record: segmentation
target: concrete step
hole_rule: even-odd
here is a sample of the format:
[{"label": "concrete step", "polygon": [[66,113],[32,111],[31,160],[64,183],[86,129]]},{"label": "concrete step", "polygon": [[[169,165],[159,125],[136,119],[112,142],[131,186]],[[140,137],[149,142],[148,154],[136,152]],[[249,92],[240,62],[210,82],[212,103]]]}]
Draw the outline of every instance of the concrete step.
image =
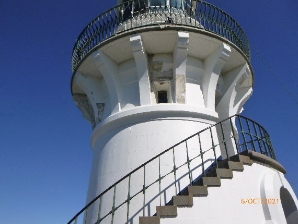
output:
[{"label": "concrete step", "polygon": [[160,224],[160,217],[156,216],[153,216],[149,217],[139,217],[139,224]]},{"label": "concrete step", "polygon": [[206,196],[208,195],[208,191],[207,186],[188,186],[188,191],[189,195],[191,195],[195,197],[199,197]]},{"label": "concrete step", "polygon": [[232,156],[230,159],[231,161],[238,162],[242,162],[243,164],[251,166],[253,163],[253,162],[250,158],[249,156],[241,155],[234,155],[236,156]]},{"label": "concrete step", "polygon": [[232,170],[233,171],[243,171],[244,169],[244,167],[242,162],[227,161],[223,161],[218,163],[219,168],[227,168]]},{"label": "concrete step", "polygon": [[185,195],[181,196],[180,195],[178,196],[173,196],[173,205],[180,206],[181,208],[181,206],[185,207],[189,207],[193,206],[193,197],[192,195],[184,196]]},{"label": "concrete step", "polygon": [[157,215],[157,216],[162,217],[176,217],[177,215],[177,206],[175,205],[170,205],[166,206],[158,206],[156,207]]},{"label": "concrete step", "polygon": [[222,179],[229,179],[233,178],[233,171],[231,169],[223,168],[214,168],[210,170],[209,171],[207,174],[208,177],[220,177]]},{"label": "concrete step", "polygon": [[213,187],[217,186],[221,186],[221,182],[219,177],[202,177],[201,185],[202,184],[204,186],[212,187],[215,186]]}]

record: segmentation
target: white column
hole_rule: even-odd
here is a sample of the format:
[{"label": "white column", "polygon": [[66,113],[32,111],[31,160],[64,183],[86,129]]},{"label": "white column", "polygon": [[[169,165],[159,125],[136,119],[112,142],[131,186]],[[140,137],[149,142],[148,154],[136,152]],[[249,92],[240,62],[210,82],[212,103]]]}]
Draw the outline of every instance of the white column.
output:
[{"label": "white column", "polygon": [[231,47],[224,43],[219,47],[211,54],[208,57],[204,62],[204,72],[202,82],[202,90],[204,98],[205,107],[212,110],[215,110],[215,101],[216,87],[220,73],[227,60],[230,55],[231,51]]},{"label": "white column", "polygon": [[186,103],[186,69],[187,55],[189,43],[189,33],[183,32],[178,32],[177,41],[175,49],[173,54],[174,70],[174,79],[175,83],[174,85],[175,87],[174,102],[182,104]]},{"label": "white column", "polygon": [[109,94],[111,106],[111,113],[113,114],[118,112],[121,111],[121,86],[119,80],[118,73],[118,65],[112,60],[99,50],[98,50],[93,54],[93,58],[94,64],[95,64],[102,75],[106,83]]},{"label": "white column", "polygon": [[130,38],[131,47],[133,54],[137,71],[139,84],[140,105],[147,105],[151,104],[150,81],[149,82],[148,68],[148,63],[147,56],[145,50],[143,46],[142,40],[140,35],[135,35]]}]

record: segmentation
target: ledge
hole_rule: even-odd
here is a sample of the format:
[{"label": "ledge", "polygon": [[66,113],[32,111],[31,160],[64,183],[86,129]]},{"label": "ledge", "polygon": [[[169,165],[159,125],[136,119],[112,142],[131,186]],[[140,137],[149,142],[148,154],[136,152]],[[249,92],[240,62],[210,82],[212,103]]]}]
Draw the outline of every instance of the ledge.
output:
[{"label": "ledge", "polygon": [[190,105],[184,104],[168,103],[163,104],[156,104],[152,105],[140,106],[126,110],[121,111],[117,113],[111,115],[105,119],[94,129],[92,134],[90,143],[92,148],[99,137],[112,130],[118,127],[134,123],[142,123],[147,121],[167,119],[173,119],[194,120],[203,122],[207,120],[207,121],[216,123],[218,119],[218,114],[213,111],[208,109]]},{"label": "ledge", "polygon": [[257,161],[264,163],[277,170],[283,173],[284,174],[286,174],[286,170],[285,169],[280,163],[269,157],[260,153],[253,151],[249,150],[247,150],[239,154],[249,156],[252,160]]}]

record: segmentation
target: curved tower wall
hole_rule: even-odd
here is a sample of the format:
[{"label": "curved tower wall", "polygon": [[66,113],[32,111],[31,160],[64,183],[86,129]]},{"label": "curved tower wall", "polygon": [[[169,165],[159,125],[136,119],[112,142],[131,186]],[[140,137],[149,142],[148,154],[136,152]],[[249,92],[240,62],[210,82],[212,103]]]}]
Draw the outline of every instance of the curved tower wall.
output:
[{"label": "curved tower wall", "polygon": [[[94,153],[87,199],[87,203],[111,185],[131,171],[161,152],[193,134],[225,118],[242,111],[243,105],[251,94],[253,79],[251,69],[246,59],[234,45],[223,41],[215,35],[206,35],[202,32],[198,32],[192,29],[186,29],[182,32],[179,27],[160,27],[152,29],[146,27],[111,38],[109,42],[99,45],[80,65],[74,75],[72,83],[73,98],[83,115],[94,127],[90,143]],[[145,215],[153,215],[155,211],[155,206],[160,203],[156,198],[157,192],[152,191],[146,200],[149,204]],[[173,182],[173,178],[169,178],[168,183],[163,187],[168,196],[162,198],[163,203],[167,203],[175,193]],[[93,223],[97,220],[98,203],[88,210],[89,215],[88,222]],[[140,204],[134,202],[135,210],[131,209],[130,213],[135,214],[136,221],[141,212],[142,203],[140,199]],[[177,178],[181,178],[179,188],[183,189],[189,183],[182,171]],[[131,180],[131,186],[141,187],[143,183],[143,177]],[[202,144],[206,149],[212,147],[210,137],[202,138]],[[222,137],[212,130],[215,145]],[[192,150],[198,149],[198,141],[194,141],[188,147]],[[180,155],[177,148],[176,161],[185,161],[184,155]],[[229,156],[235,154],[235,150],[231,142]],[[161,167],[167,168],[167,157],[161,163]],[[123,217],[115,218],[115,223],[123,223]],[[231,130],[227,126],[226,132],[227,136]],[[219,147],[216,155],[222,155]],[[154,178],[147,174],[148,181]],[[115,201],[123,200],[120,195]],[[198,168],[195,175],[200,175]],[[106,207],[112,206],[109,201]],[[214,158],[212,153],[209,158]]]}]

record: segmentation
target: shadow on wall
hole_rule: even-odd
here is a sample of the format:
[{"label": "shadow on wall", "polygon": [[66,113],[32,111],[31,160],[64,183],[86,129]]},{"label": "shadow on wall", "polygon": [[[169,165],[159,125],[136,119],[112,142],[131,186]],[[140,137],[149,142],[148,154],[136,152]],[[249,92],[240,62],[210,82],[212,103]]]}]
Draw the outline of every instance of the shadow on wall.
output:
[{"label": "shadow on wall", "polygon": [[287,189],[283,187],[281,187],[280,190],[280,197],[282,206],[287,222],[287,224],[297,224],[298,220],[298,211],[295,203],[291,195]]}]

